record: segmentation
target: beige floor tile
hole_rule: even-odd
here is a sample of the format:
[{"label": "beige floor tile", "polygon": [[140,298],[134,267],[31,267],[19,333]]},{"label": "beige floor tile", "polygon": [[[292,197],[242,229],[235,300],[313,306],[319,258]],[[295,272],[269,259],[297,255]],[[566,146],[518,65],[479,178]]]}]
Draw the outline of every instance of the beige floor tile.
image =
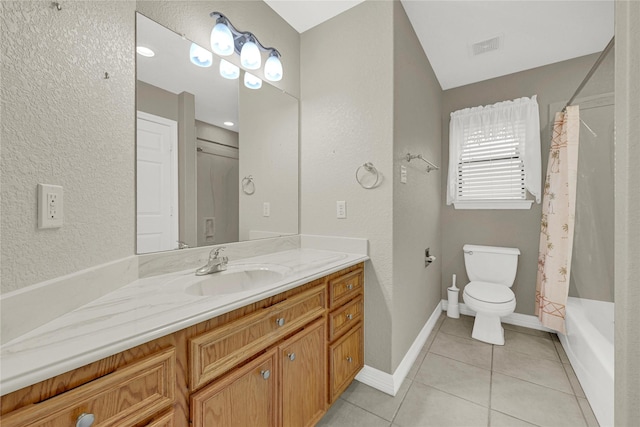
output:
[{"label": "beige floor tile", "polygon": [[578,398],[578,402],[582,410],[584,416],[586,420],[588,427],[599,427],[599,424],[595,416],[589,403],[586,398]]},{"label": "beige floor tile", "polygon": [[548,359],[531,357],[523,353],[508,350],[502,347],[495,346],[493,356],[493,371],[497,372],[561,391],[569,394],[573,394],[573,390],[563,366],[561,362]]},{"label": "beige floor tile", "polygon": [[415,382],[411,386],[394,420],[394,425],[405,427],[438,427],[459,426],[471,427],[480,426],[484,427],[488,425],[488,409],[476,404],[440,391],[428,386]]},{"label": "beige floor tile", "polygon": [[443,333],[439,333],[431,347],[429,352],[454,359],[466,363],[485,369],[491,369],[492,345],[471,339],[463,338]]},{"label": "beige floor tile", "polygon": [[354,381],[351,385],[341,396],[341,398],[363,409],[389,421],[392,421],[406,394],[411,384],[411,380],[405,379],[396,396],[391,396],[364,384],[358,381]]},{"label": "beige floor tile", "polygon": [[577,397],[587,398],[578,379],[571,365],[567,363],[563,364],[563,365],[574,393]]},{"label": "beige floor tile", "polygon": [[587,426],[575,396],[558,391],[522,380],[497,373],[492,374],[491,408],[508,415],[540,426],[559,427],[576,427]]},{"label": "beige floor tile", "polygon": [[509,324],[503,322],[502,325],[505,330],[509,330],[522,333],[539,337],[551,340],[553,335],[548,332],[535,329],[527,328],[522,326]]},{"label": "beige floor tile", "polygon": [[509,330],[505,330],[505,342],[504,349],[511,351],[517,351],[534,357],[545,358],[558,361],[560,360],[557,352],[552,340]]},{"label": "beige floor tile", "polygon": [[527,422],[493,410],[490,410],[490,418],[489,427],[535,427],[535,425]]},{"label": "beige floor tile", "polygon": [[440,332],[461,337],[470,339],[473,327],[474,318],[467,316],[460,316],[459,319],[446,318],[443,323],[440,329]]},{"label": "beige floor tile", "polygon": [[316,425],[316,427],[390,427],[390,422],[385,420],[358,407],[342,399],[338,399],[331,407],[325,415]]},{"label": "beige floor tile", "polygon": [[461,362],[429,352],[415,378],[415,381],[428,385],[440,390],[481,405],[487,407],[489,406],[491,375],[491,371]]}]

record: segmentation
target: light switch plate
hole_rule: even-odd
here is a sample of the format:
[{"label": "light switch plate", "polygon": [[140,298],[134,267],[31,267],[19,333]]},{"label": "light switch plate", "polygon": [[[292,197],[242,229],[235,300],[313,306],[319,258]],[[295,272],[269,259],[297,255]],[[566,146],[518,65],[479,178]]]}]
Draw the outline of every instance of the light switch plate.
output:
[{"label": "light switch plate", "polygon": [[61,186],[44,184],[37,184],[38,202],[38,228],[60,228],[63,224],[63,187]]},{"label": "light switch plate", "polygon": [[268,202],[264,202],[263,205],[263,217],[269,217],[270,215],[270,203]]},{"label": "light switch plate", "polygon": [[400,182],[403,183],[407,183],[407,171],[406,166],[402,165],[400,167]]}]

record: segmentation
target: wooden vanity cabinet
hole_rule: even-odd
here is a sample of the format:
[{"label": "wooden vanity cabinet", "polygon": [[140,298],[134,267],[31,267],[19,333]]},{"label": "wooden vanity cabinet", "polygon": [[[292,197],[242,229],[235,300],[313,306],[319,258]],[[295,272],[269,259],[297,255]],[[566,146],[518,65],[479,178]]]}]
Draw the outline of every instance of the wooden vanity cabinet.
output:
[{"label": "wooden vanity cabinet", "polygon": [[329,368],[328,403],[332,404],[351,383],[364,364],[364,338],[363,329],[364,307],[364,272],[363,265],[361,264],[334,274],[328,277],[329,303],[329,311],[328,352]]},{"label": "wooden vanity cabinet", "polygon": [[316,425],[329,406],[351,382],[363,364],[363,264],[358,264],[195,325],[0,397],[0,424],[4,427],[61,427],[74,426],[81,413],[93,413],[96,421],[92,426],[137,427],[259,426],[298,427]]}]

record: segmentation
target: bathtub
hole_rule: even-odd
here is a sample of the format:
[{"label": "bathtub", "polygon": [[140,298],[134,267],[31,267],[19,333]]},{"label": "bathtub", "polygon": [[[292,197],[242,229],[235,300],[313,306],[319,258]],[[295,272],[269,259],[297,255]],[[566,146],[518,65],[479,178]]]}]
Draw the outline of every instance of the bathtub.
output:
[{"label": "bathtub", "polygon": [[566,335],[557,334],[577,376],[596,417],[601,426],[614,426],[614,303],[579,298],[569,297],[567,302],[566,329]]}]

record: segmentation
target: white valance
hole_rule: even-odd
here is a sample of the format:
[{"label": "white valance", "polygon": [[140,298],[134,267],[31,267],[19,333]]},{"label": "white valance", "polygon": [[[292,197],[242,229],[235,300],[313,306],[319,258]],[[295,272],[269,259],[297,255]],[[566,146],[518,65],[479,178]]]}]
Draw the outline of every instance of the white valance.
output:
[{"label": "white valance", "polygon": [[524,186],[535,198],[538,204],[541,200],[541,165],[539,112],[536,94],[530,98],[525,97],[509,101],[500,102],[492,105],[468,108],[451,113],[449,144],[449,162],[447,192],[447,205],[458,201],[458,181],[459,173],[458,168],[461,163],[465,144],[472,139],[471,135],[477,135],[479,131],[484,135],[500,135],[506,132],[512,135],[517,139],[518,153],[524,167]]}]

